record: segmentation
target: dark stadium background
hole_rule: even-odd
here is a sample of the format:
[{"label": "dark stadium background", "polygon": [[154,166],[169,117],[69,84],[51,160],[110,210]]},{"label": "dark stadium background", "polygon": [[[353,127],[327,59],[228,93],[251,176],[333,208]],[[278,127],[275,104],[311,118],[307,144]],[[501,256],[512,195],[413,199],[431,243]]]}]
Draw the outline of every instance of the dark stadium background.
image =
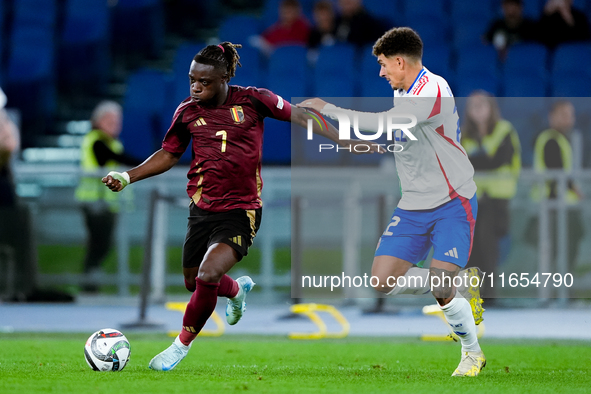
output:
[{"label": "dark stadium background", "polygon": [[[322,48],[316,66],[310,67],[303,47],[280,48],[267,58],[249,45],[248,36],[260,33],[277,19],[278,0],[226,0],[222,1],[188,0],[1,0],[0,5],[0,85],[8,95],[8,107],[20,111],[23,148],[38,147],[76,148],[80,140],[71,121],[86,120],[96,102],[106,98],[114,99],[124,104],[124,122],[122,138],[128,153],[142,159],[158,148],[177,104],[188,95],[187,70],[193,55],[206,43],[228,40],[245,45],[240,51],[243,65],[231,83],[269,88],[286,98],[306,96],[342,97],[391,97],[390,87],[377,76],[378,69],[369,47],[360,48],[344,45]],[[522,43],[510,48],[506,61],[501,63],[493,47],[482,43],[482,35],[491,21],[501,15],[500,0],[441,0],[433,1],[398,0],[364,0],[364,7],[388,26],[411,26],[421,34],[425,44],[424,65],[448,80],[456,97],[466,96],[474,89],[484,89],[497,96],[518,97],[588,97],[591,87],[591,42],[561,45],[552,51],[537,43]],[[291,161],[289,125],[268,120],[264,163],[286,165]],[[537,130],[516,127],[522,140],[524,165],[531,165],[532,143]],[[523,100],[519,111],[544,121],[539,99]],[[524,0],[524,14],[535,19],[541,15],[544,0]],[[575,0],[573,5],[591,17],[591,0]],[[313,0],[300,0],[304,13],[311,20]],[[329,82],[323,76],[328,73],[333,77]],[[362,164],[378,164],[366,159]],[[510,107],[505,115],[510,118]]]}]

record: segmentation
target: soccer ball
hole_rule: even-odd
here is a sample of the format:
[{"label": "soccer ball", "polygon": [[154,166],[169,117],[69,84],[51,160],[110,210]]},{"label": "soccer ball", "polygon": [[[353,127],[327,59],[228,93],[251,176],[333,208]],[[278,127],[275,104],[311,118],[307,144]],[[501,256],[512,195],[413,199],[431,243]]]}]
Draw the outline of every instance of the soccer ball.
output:
[{"label": "soccer ball", "polygon": [[96,371],[121,371],[126,365],[130,357],[130,344],[126,337],[118,330],[107,328],[98,331],[92,334],[85,343],[84,350],[86,361],[91,368]]}]

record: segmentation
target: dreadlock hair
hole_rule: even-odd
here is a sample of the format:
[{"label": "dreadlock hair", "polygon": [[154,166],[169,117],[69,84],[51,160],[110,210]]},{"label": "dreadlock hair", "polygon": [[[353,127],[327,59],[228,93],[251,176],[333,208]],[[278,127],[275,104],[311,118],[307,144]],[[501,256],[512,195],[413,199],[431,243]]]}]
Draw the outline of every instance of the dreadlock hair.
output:
[{"label": "dreadlock hair", "polygon": [[234,77],[237,66],[242,66],[239,60],[240,57],[237,52],[236,48],[241,48],[242,44],[236,44],[226,41],[216,45],[209,45],[204,48],[195,56],[193,60],[198,63],[210,65],[223,70],[227,73],[228,79]]}]

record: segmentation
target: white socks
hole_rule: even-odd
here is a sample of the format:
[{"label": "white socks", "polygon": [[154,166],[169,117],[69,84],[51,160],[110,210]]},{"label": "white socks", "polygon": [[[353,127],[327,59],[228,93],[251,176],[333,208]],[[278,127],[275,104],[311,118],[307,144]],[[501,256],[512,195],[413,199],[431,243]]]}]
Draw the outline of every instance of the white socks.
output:
[{"label": "white socks", "polygon": [[429,274],[429,269],[415,267],[411,267],[403,277],[396,278],[396,285],[387,295],[407,294],[418,295],[425,294],[430,291]]},{"label": "white socks", "polygon": [[181,349],[187,351],[191,348],[192,343],[191,343],[188,345],[183,344],[180,339],[180,335],[178,335],[173,342],[175,344]]},{"label": "white socks", "polygon": [[448,323],[451,327],[453,332],[459,337],[462,345],[462,352],[477,352],[481,351],[477,337],[477,331],[470,304],[467,300],[460,296],[456,296],[451,302],[441,308],[445,316]]},{"label": "white socks", "polygon": [[[470,304],[457,290],[456,295],[451,302],[441,308],[445,316],[448,323],[451,327],[453,332],[460,338],[463,352],[477,352],[481,351],[478,341],[476,327]],[[408,294],[419,295],[428,293],[430,291],[429,270],[425,268],[411,267],[403,277],[397,278],[395,287],[387,295]]]}]

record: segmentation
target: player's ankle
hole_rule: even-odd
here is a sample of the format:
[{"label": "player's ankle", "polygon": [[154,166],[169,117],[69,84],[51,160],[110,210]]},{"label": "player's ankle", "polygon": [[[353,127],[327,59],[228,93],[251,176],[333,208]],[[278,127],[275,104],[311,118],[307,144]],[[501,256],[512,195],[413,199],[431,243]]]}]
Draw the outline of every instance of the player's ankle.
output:
[{"label": "player's ankle", "polygon": [[196,337],[197,335],[196,333],[192,333],[188,331],[183,328],[180,333],[175,340],[175,342],[178,345],[182,344],[184,346],[189,346]]}]

